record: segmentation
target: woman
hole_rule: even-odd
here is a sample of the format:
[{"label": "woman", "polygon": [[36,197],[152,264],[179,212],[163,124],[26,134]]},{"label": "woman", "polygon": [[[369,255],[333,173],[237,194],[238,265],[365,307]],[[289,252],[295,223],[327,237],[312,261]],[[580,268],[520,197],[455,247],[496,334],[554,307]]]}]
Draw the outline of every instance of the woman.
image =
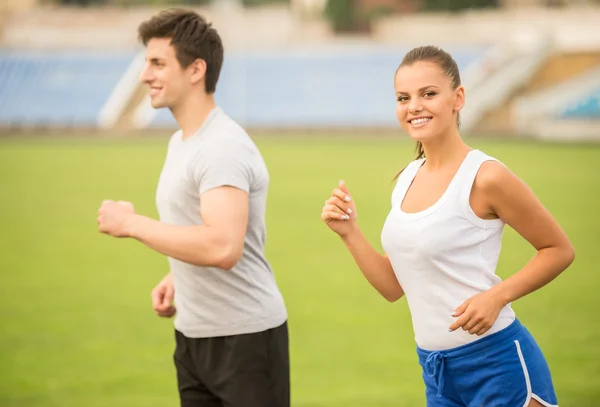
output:
[{"label": "woman", "polygon": [[[396,73],[394,83],[397,100],[397,117],[402,127],[417,143],[418,156],[398,176],[391,200],[392,207],[382,230],[381,241],[386,255],[379,254],[367,241],[358,228],[356,207],[343,180],[323,206],[322,220],[341,237],[367,280],[389,301],[396,301],[405,294],[411,313],[419,360],[422,367],[428,406],[555,406],[557,402],[549,369],[542,353],[532,336],[516,317],[509,303],[544,286],[569,266],[574,259],[574,249],[556,221],[538,200],[529,187],[499,161],[464,144],[459,131],[459,112],[466,101],[457,65],[450,55],[437,47],[426,46],[414,49],[405,56]],[[505,223],[510,226],[538,250],[534,258],[519,271],[503,282],[495,273]]]}]

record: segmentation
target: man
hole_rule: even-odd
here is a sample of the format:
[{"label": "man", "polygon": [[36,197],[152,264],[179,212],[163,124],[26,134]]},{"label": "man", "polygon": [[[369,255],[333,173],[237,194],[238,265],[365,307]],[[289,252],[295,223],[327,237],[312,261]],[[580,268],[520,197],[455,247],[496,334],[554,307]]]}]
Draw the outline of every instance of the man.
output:
[{"label": "man", "polygon": [[223,46],[218,33],[202,16],[186,10],[167,10],[142,23],[138,30],[140,40],[146,47],[146,63],[140,78],[149,88],[153,108],[169,107],[180,128],[170,139],[166,160],[158,184],[156,198],[160,221],[138,215],[130,202],[104,201],[99,211],[99,231],[117,237],[131,237],[169,257],[171,271],[152,292],[153,308],[162,317],[174,317],[176,344],[174,358],[182,407],[286,407],[290,406],[287,312],[271,268],[264,254],[265,238],[265,213],[269,174],[260,152],[245,131],[216,105],[214,96],[223,60]]}]

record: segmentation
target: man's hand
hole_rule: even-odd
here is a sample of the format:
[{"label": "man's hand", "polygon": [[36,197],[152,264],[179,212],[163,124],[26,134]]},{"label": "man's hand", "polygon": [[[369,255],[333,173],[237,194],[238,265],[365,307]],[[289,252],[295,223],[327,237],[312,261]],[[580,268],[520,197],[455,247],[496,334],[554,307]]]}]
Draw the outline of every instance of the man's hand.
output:
[{"label": "man's hand", "polygon": [[131,202],[120,201],[116,202],[111,200],[104,200],[101,205],[98,212],[98,227],[100,232],[116,237],[130,237],[130,232],[129,227],[136,214],[134,206]]},{"label": "man's hand", "polygon": [[153,308],[158,316],[169,318],[175,315],[176,311],[176,307],[173,305],[174,291],[174,287],[172,275],[170,272],[151,292],[152,302]]}]

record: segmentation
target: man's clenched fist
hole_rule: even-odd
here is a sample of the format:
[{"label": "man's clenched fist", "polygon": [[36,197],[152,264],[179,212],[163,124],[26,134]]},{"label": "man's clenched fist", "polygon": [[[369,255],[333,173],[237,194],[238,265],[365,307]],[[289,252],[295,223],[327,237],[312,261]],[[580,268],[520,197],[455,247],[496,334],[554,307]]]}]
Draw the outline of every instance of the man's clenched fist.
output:
[{"label": "man's clenched fist", "polygon": [[116,202],[111,200],[105,200],[102,203],[98,211],[98,228],[100,232],[116,237],[129,237],[131,223],[136,214],[134,206],[131,202],[120,201]]}]

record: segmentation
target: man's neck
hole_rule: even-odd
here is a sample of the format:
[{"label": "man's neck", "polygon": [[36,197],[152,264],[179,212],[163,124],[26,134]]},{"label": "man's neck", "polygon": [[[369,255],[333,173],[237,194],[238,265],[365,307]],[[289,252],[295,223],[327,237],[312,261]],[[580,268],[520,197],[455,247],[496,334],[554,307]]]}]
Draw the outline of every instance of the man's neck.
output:
[{"label": "man's neck", "polygon": [[176,108],[172,109],[172,113],[182,132],[182,139],[187,139],[193,135],[202,127],[211,111],[216,107],[213,95],[202,95],[198,97],[191,97],[179,106]]}]

